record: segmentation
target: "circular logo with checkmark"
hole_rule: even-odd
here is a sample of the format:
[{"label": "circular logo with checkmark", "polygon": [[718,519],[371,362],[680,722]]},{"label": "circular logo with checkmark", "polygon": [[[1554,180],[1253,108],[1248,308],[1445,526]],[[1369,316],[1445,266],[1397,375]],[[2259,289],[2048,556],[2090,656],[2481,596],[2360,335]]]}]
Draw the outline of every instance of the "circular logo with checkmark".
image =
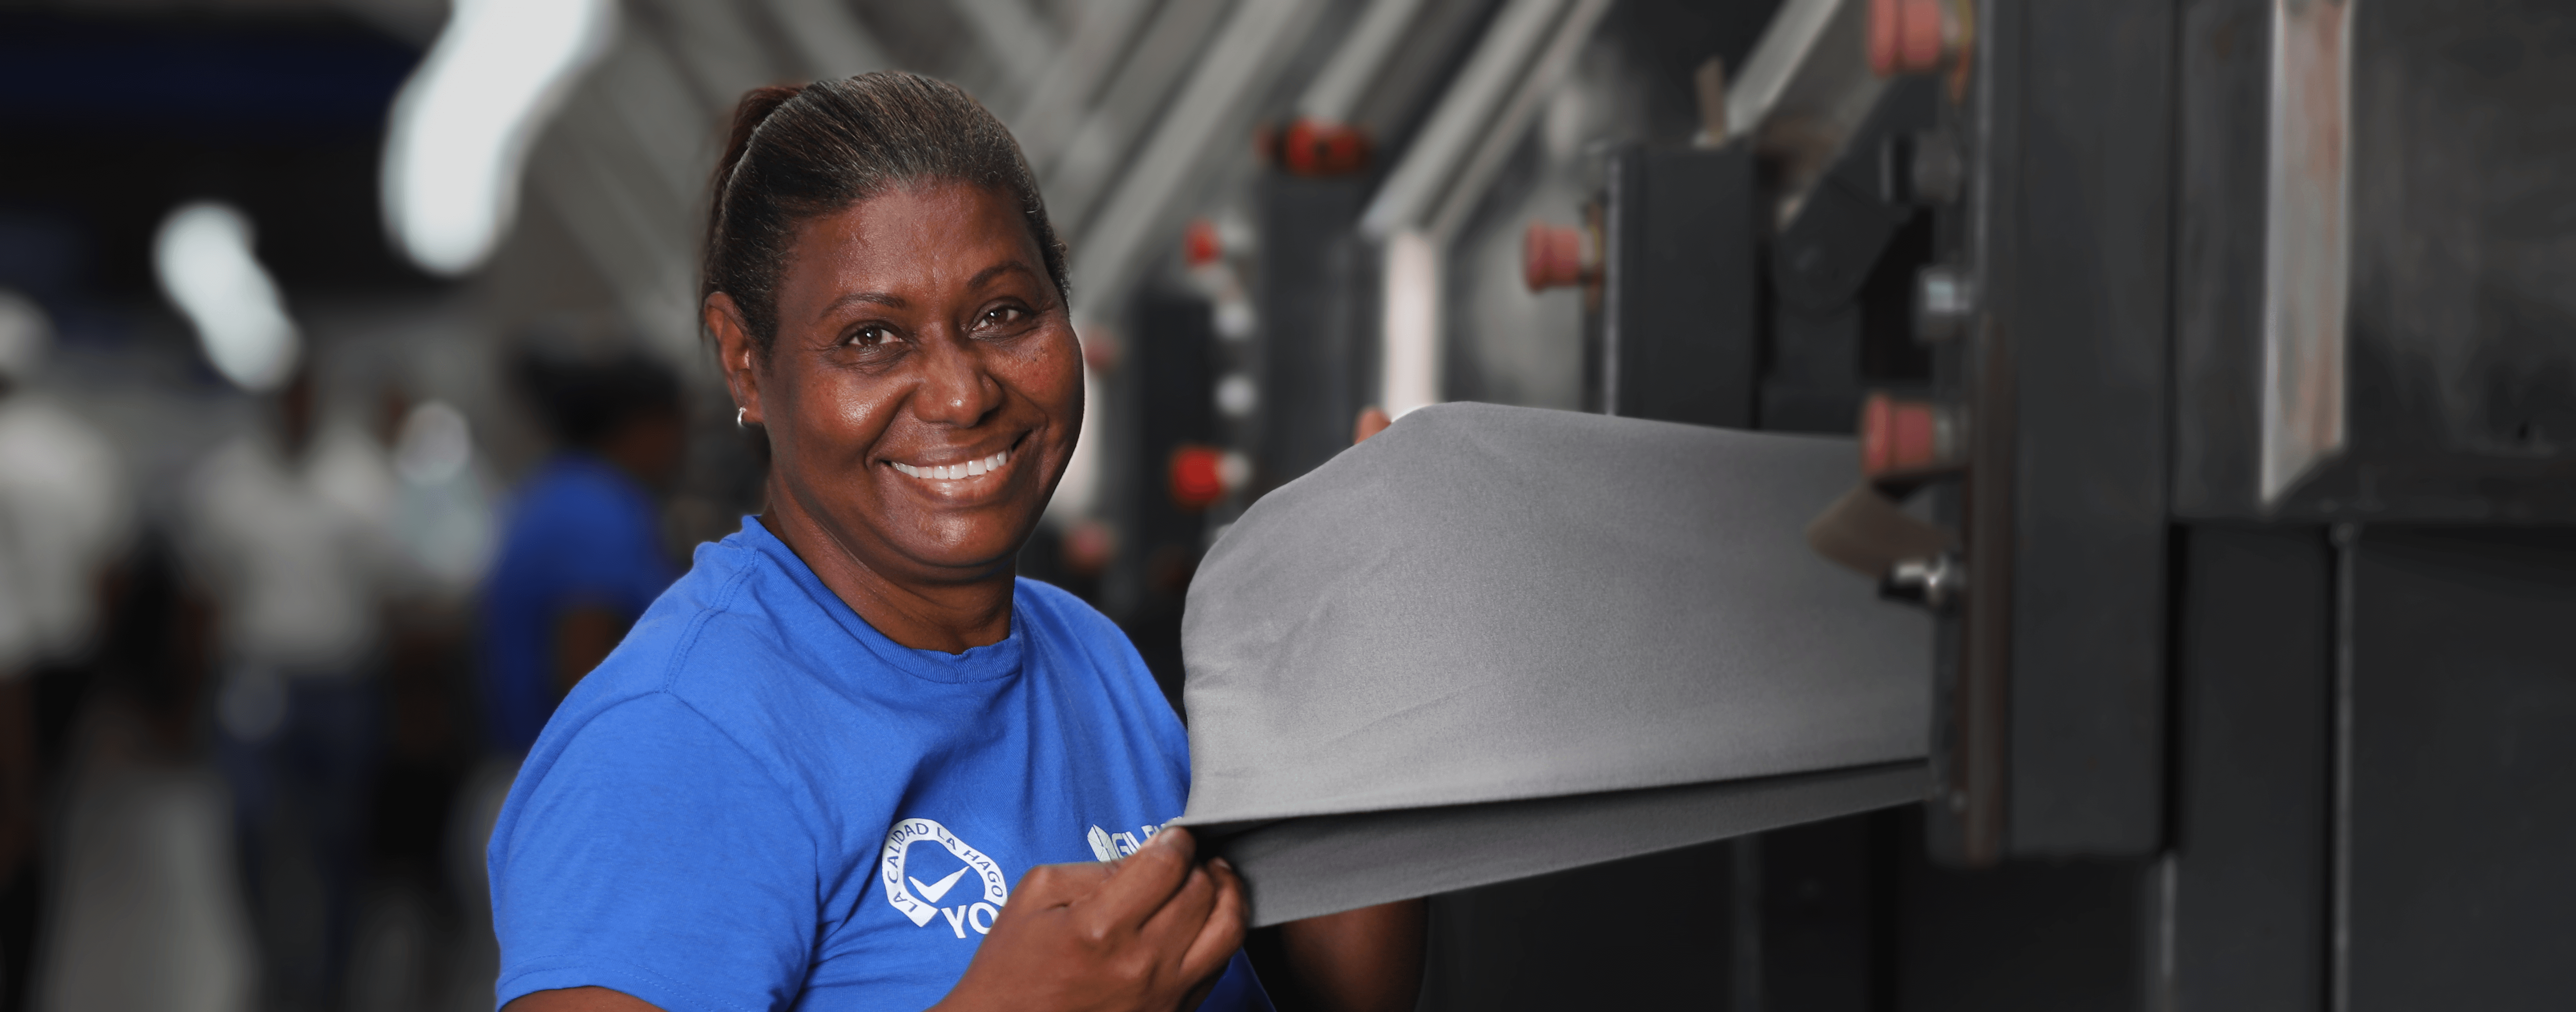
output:
[{"label": "circular logo with checkmark", "polygon": [[[988,933],[1008,895],[1007,878],[999,865],[938,822],[924,817],[899,820],[889,831],[881,860],[881,877],[889,904],[918,926],[925,927],[942,917],[958,939],[965,939],[970,928],[978,935]],[[915,844],[934,845],[921,853],[926,860],[912,862]],[[979,888],[960,894],[956,891],[970,879]]]}]

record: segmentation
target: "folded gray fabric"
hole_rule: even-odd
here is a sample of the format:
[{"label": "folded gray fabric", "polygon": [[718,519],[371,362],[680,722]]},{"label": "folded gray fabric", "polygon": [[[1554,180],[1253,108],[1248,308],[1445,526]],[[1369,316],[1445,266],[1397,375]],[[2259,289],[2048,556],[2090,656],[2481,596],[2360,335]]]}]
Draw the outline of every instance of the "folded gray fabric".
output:
[{"label": "folded gray fabric", "polygon": [[[1424,409],[1259,501],[1212,549],[1193,580],[1183,629],[1194,786],[1182,824],[1200,827],[1245,873],[1260,924],[1524,876],[1909,800],[1921,794],[1929,715],[1929,620],[1916,610],[1875,600],[1870,583],[1813,555],[1802,529],[1852,483],[1855,451],[1849,440],[1741,432],[1535,409],[1457,403]],[[1564,831],[1589,818],[1597,832]]]},{"label": "folded gray fabric", "polygon": [[1216,845],[1244,875],[1256,927],[1429,894],[1478,886],[1911,802],[1922,798],[1928,777],[1925,762],[1913,761],[1826,772],[1505,802],[1282,820],[1225,836]]}]

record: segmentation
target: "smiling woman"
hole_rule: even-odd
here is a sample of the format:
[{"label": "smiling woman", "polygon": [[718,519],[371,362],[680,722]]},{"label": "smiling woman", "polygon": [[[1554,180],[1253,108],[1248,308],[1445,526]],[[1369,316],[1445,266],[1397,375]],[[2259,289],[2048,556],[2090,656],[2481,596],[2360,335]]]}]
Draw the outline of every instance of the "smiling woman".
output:
[{"label": "smiling woman", "polygon": [[[1083,411],[1080,353],[1067,318],[1062,254],[1017,145],[983,108],[953,86],[912,75],[883,73],[748,94],[712,187],[703,317],[743,423],[763,426],[773,451],[767,512],[711,546],[559,708],[525,762],[492,838],[490,860],[503,967],[497,997],[516,1012],[607,1009],[1259,1009],[1272,1005],[1243,955],[1244,889],[1224,861],[1203,859],[1185,830],[1159,831],[1185,804],[1189,768],[1183,731],[1134,650],[1108,620],[1060,590],[1014,577],[1013,562],[1071,456]],[[1286,926],[1273,987],[1333,1009],[1410,1008],[1418,986],[1422,923],[1418,902]]]},{"label": "smiling woman", "polygon": [[709,296],[707,317],[745,422],[766,425],[776,459],[798,462],[776,468],[769,525],[788,544],[818,549],[802,555],[829,584],[896,640],[955,651],[999,641],[1008,633],[1011,601],[991,578],[1008,571],[1071,454],[1083,411],[1079,352],[1058,291],[1044,274],[1036,243],[1002,193],[968,183],[924,180],[808,221],[778,284],[773,333],[765,340],[750,329],[751,315],[727,292]]}]

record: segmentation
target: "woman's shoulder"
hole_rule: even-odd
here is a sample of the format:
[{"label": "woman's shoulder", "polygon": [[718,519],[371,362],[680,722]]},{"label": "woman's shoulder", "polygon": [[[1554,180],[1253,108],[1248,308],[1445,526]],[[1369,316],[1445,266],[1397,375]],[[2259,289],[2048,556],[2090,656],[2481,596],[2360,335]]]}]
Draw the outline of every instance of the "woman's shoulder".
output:
[{"label": "woman's shoulder", "polygon": [[1023,577],[1017,579],[1014,599],[1015,613],[1034,635],[1048,639],[1077,641],[1087,647],[1115,647],[1129,654],[1134,652],[1123,631],[1109,618],[1083,599],[1066,590],[1038,580]]},{"label": "woman's shoulder", "polygon": [[643,694],[668,693],[705,708],[712,687],[732,693],[761,690],[784,675],[813,666],[812,651],[798,645],[811,637],[811,602],[799,600],[801,590],[775,572],[757,552],[728,540],[700,545],[690,569],[655,599],[608,657],[573,689],[563,709],[606,705]]},{"label": "woman's shoulder", "polygon": [[816,660],[796,645],[792,622],[775,613],[775,589],[765,587],[761,568],[713,545],[702,546],[695,566],[655,602],[603,662],[568,692],[529,754],[531,765],[549,768],[556,757],[577,749],[627,754],[641,741],[698,737],[730,743],[726,753],[779,779],[796,765],[799,717],[815,708]]},{"label": "woman's shoulder", "polygon": [[1160,725],[1172,717],[1171,703],[1125,631],[1082,598],[1044,582],[1020,578],[1015,598],[1016,620],[1025,623],[1035,650],[1065,658],[1092,675],[1115,703]]}]

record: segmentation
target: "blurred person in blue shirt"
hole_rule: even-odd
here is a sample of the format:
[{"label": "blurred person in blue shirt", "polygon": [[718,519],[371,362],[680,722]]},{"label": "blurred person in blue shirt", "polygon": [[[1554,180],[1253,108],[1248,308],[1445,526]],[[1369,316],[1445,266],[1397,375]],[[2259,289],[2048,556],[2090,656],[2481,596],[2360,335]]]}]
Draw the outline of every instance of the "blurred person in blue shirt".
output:
[{"label": "blurred person in blue shirt", "polygon": [[513,755],[525,753],[570,687],[606,657],[631,625],[678,574],[662,547],[656,495],[671,483],[681,464],[684,434],[678,383],[670,371],[638,354],[587,362],[527,352],[518,360],[516,380],[557,443],[557,449],[525,479],[507,513],[497,557],[487,576],[482,602],[485,698],[488,730],[496,748]]}]

